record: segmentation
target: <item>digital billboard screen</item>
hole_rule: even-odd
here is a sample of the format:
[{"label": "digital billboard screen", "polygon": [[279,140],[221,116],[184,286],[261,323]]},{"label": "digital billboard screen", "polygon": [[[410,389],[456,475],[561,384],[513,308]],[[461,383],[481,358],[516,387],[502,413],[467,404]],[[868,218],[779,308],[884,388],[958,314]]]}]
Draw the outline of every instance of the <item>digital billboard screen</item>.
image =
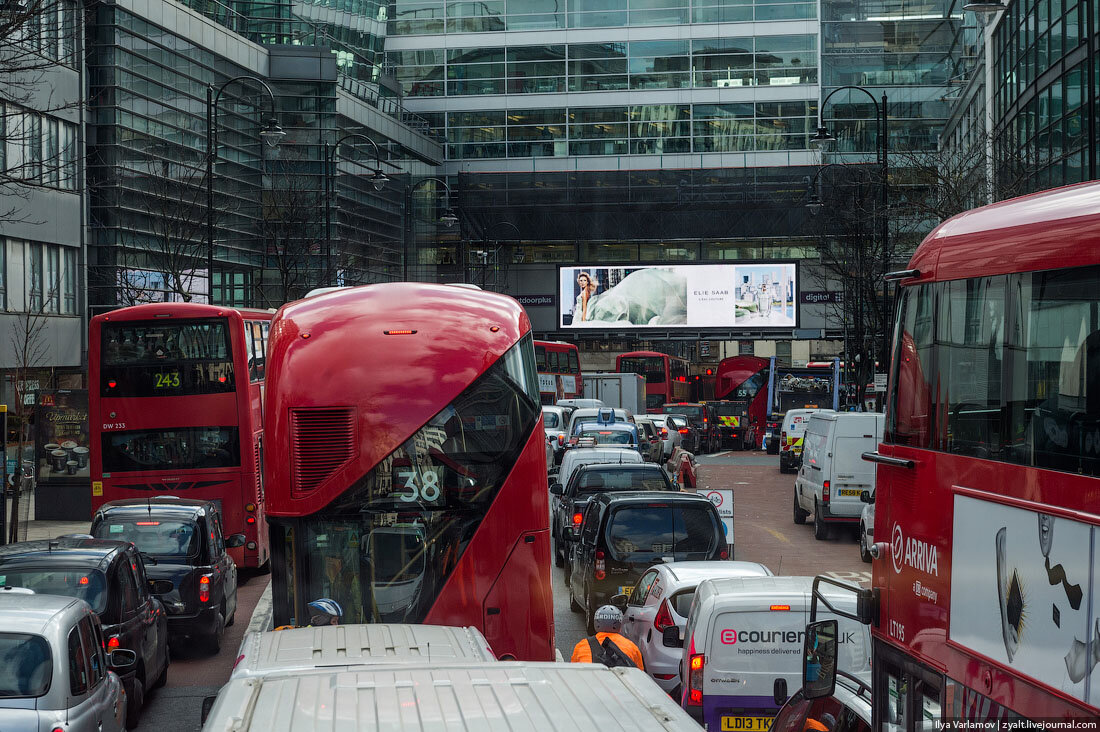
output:
[{"label": "digital billboard screen", "polygon": [[793,262],[760,262],[747,264],[614,266],[574,266],[559,268],[559,324],[562,329],[598,328],[608,329],[657,328],[663,329],[713,328],[754,330],[774,328],[792,328],[797,326],[797,264]]}]

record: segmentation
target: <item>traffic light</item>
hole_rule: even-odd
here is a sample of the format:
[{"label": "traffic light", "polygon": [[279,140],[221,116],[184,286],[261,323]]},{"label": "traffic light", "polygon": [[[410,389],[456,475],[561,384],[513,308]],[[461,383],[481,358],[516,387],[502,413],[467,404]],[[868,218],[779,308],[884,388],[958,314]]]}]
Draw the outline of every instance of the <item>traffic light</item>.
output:
[{"label": "traffic light", "polygon": [[704,373],[708,376],[713,376],[714,372],[712,368],[707,368]]}]

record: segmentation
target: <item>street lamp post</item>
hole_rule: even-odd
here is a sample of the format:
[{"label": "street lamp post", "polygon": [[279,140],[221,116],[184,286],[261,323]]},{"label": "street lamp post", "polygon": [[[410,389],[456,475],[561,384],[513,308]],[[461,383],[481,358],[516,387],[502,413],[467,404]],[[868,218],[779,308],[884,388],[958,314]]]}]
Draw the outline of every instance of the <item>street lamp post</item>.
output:
[{"label": "street lamp post", "polygon": [[[517,242],[520,238],[520,232],[517,226],[511,222],[506,220],[500,220],[491,225],[484,230],[482,238],[485,243],[487,250],[490,240],[499,241],[498,239],[494,239],[491,235],[495,230],[501,227],[510,227],[515,233]],[[499,272],[500,262],[500,257],[499,246],[494,246],[494,253],[495,262],[494,266]],[[481,285],[484,289],[486,285],[486,270],[483,270],[481,281]]]},{"label": "street lamp post", "polygon": [[[325,247],[324,258],[326,268],[331,266],[332,244],[332,201],[336,193],[336,159],[339,154],[339,148],[344,142],[353,139],[369,143],[373,149],[376,167],[372,169],[370,180],[375,190],[381,192],[390,179],[382,169],[382,160],[379,146],[374,140],[362,133],[349,133],[338,140],[332,147],[326,142],[323,147],[323,173],[325,212]],[[331,284],[326,281],[323,285]]]},{"label": "street lamp post", "polygon": [[222,94],[230,84],[240,81],[252,81],[262,87],[270,102],[270,115],[260,133],[261,141],[275,148],[286,134],[279,125],[275,116],[275,97],[270,87],[262,80],[254,76],[242,75],[228,80],[216,89],[211,85],[207,85],[206,150],[206,172],[207,216],[206,227],[207,249],[208,301],[213,305],[213,276],[215,245],[214,228],[214,189],[213,185],[214,165],[218,152],[218,121],[217,117],[218,103]]},{"label": "street lamp post", "polygon": [[889,359],[889,307],[888,284],[885,279],[889,266],[888,256],[889,250],[888,210],[889,202],[888,133],[888,96],[884,93],[879,101],[870,90],[859,86],[847,85],[833,89],[824,99],[819,108],[817,133],[809,140],[815,144],[824,144],[835,141],[836,137],[830,133],[823,121],[823,112],[831,97],[842,90],[858,91],[867,95],[875,106],[877,134],[877,162],[881,168],[881,211],[879,220],[882,249],[882,275],[883,279],[882,310],[882,363],[888,363]]},{"label": "street lamp post", "polygon": [[[445,209],[443,214],[439,217],[438,222],[449,228],[453,227],[456,223],[460,223],[460,219],[451,207],[451,197],[452,191],[450,186],[444,179],[437,177],[425,177],[408,187],[408,197],[407,206],[408,214],[411,220],[413,208],[412,203],[412,193],[417,188],[430,181],[440,184],[444,188],[445,194]],[[403,279],[408,281],[408,240],[412,238],[411,224],[406,233],[406,249],[404,259],[404,268]],[[465,282],[465,259],[461,251],[459,257],[463,267],[463,279]],[[462,246],[460,227],[460,250]]]}]

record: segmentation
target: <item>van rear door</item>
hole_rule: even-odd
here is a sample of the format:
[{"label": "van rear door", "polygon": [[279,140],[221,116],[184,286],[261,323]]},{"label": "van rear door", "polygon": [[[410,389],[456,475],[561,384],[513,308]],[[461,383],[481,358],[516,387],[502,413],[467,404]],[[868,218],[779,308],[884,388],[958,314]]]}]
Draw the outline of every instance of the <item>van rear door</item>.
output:
[{"label": "van rear door", "polygon": [[[801,656],[808,616],[803,598],[799,597],[797,605],[775,604],[776,610],[725,612],[716,615],[707,650],[703,687],[703,712],[710,729],[737,730],[763,730],[779,710],[772,697],[776,678],[784,678],[791,693],[801,686]],[[786,598],[776,603],[787,603]]]},{"label": "van rear door", "polygon": [[849,420],[840,419],[837,424],[837,433],[832,450],[832,499],[830,505],[830,513],[835,516],[859,517],[863,507],[859,497],[863,490],[873,490],[875,482],[875,465],[861,459],[862,452],[873,451],[877,448],[874,419],[859,419]]}]

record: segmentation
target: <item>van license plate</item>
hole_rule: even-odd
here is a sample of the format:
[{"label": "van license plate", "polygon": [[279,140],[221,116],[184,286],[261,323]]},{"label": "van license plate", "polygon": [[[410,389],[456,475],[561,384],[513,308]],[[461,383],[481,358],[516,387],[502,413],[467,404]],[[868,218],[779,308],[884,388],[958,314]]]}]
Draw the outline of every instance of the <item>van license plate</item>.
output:
[{"label": "van license plate", "polygon": [[620,586],[618,589],[618,594],[624,594],[629,596],[632,591],[633,586]]},{"label": "van license plate", "polygon": [[844,496],[854,496],[858,497],[861,493],[861,490],[857,489],[839,489],[839,495]]},{"label": "van license plate", "polygon": [[770,728],[772,718],[768,717],[756,717],[722,716],[721,727],[722,732],[764,732]]}]

